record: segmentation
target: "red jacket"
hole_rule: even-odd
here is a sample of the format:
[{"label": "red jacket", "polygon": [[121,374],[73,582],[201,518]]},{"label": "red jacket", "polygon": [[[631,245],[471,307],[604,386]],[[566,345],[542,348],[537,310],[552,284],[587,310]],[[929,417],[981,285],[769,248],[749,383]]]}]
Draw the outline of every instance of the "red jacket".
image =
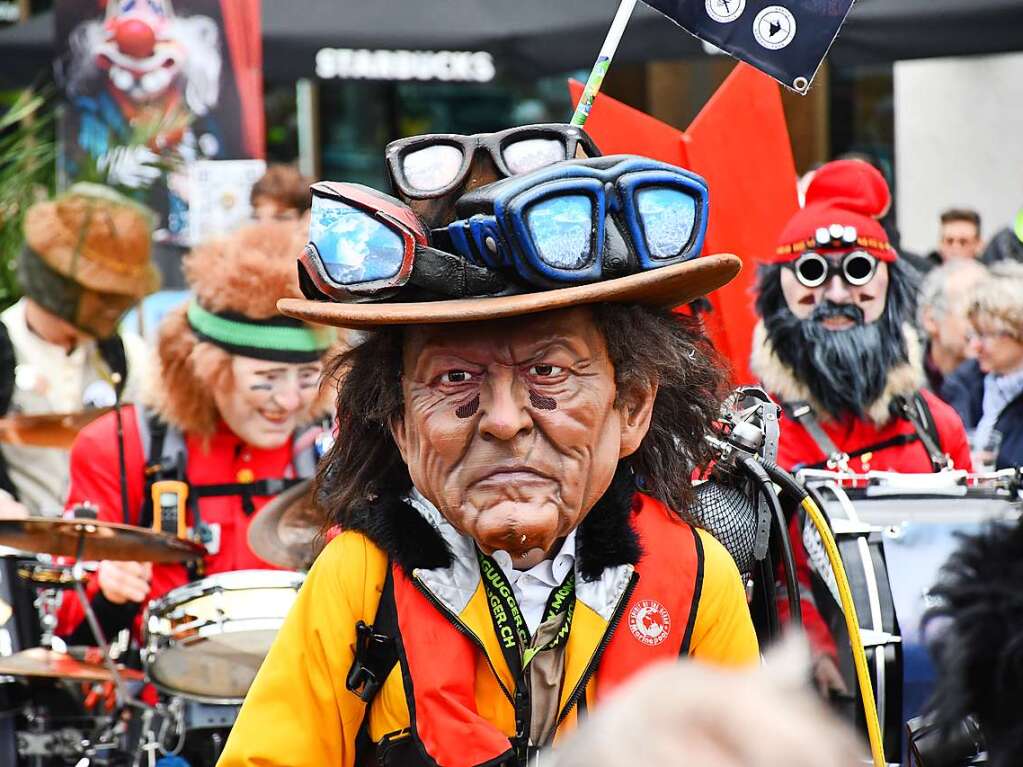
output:
[{"label": "red jacket", "polygon": [[[902,434],[915,434],[913,425],[907,419],[894,419],[880,428],[866,420],[848,418],[841,421],[819,420],[820,425],[838,449],[847,453],[885,441]],[[834,640],[812,600],[810,569],[797,516],[792,518],[789,531],[802,597],[804,625],[814,648],[819,652],[835,655]],[[922,442],[916,440],[907,444],[887,448],[849,460],[849,468],[856,473],[871,470],[892,471],[906,473],[930,473],[932,469],[930,458]],[[952,458],[956,469],[973,470],[967,437],[961,420],[953,409],[928,391],[921,391],[936,424],[941,449]],[[827,459],[803,425],[783,413],[780,418],[780,432],[777,463],[788,471],[803,465],[814,465]],[[783,620],[788,620],[788,603],[780,599],[779,607]],[[772,394],[776,402],[781,400]]]},{"label": "red jacket", "polygon": [[[883,442],[900,435],[915,433],[912,425],[907,419],[893,419],[880,428],[869,421],[850,417],[839,421],[819,420],[820,425],[838,449],[848,453]],[[930,473],[932,469],[927,451],[919,440],[892,447],[849,460],[849,468],[856,473],[876,470],[906,473]],[[956,469],[973,470],[966,432],[959,416],[951,407],[927,390],[921,392],[929,407],[939,435],[941,449],[952,458]],[[790,470],[797,466],[812,465],[825,461],[826,457],[806,429],[799,423],[783,414],[780,420],[781,430],[777,463],[783,468]]]},{"label": "red jacket", "polygon": [[[208,440],[190,435],[185,436],[188,458],[186,473],[189,483],[198,484],[232,483],[295,476],[292,464],[293,446],[290,441],[277,449],[267,450],[250,447],[224,425]],[[109,413],[86,427],[75,440],[71,453],[69,493],[66,508],[85,502],[96,505],[100,521],[122,522],[116,413]],[[205,497],[199,500],[199,513],[203,522],[219,532],[219,547],[211,544],[212,553],[204,557],[204,575],[244,569],[279,569],[256,556],[247,545],[247,533],[250,520],[244,513],[240,496]],[[145,455],[149,445],[141,445],[135,409],[127,405],[122,412],[130,522],[137,525],[143,502]],[[183,564],[159,564],[154,566],[149,599],[155,599],[191,580]],[[59,615],[58,634],[69,635],[81,622],[84,616],[77,599],[64,599]],[[98,585],[94,577],[86,587],[91,599],[98,594]],[[256,497],[253,505],[258,509],[271,499]],[[188,525],[195,523],[189,512]]]}]

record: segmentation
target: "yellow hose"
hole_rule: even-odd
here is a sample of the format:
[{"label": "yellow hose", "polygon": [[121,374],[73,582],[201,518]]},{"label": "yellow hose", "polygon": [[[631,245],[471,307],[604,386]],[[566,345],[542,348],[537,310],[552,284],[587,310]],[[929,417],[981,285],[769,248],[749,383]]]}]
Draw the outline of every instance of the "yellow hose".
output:
[{"label": "yellow hose", "polygon": [[874,767],[887,767],[872,684],[869,674],[866,655],[861,638],[858,618],[847,576],[835,541],[820,509],[809,495],[801,500],[801,505],[815,526],[821,538],[836,579],[848,631],[856,675],[858,680]]}]

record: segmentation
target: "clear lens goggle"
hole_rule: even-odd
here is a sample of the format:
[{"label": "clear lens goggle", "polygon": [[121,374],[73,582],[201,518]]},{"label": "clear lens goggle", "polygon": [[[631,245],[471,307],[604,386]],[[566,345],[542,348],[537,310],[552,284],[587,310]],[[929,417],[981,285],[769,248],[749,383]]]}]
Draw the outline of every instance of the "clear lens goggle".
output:
[{"label": "clear lens goggle", "polygon": [[471,135],[449,134],[429,134],[397,140],[388,145],[385,152],[390,178],[397,195],[432,227],[444,226],[451,220],[456,199],[465,193],[500,179],[529,172],[568,159],[600,156],[598,148],[581,128],[567,124],[539,124],[513,128],[498,132]]},{"label": "clear lens goggle", "polygon": [[460,198],[457,208],[460,219],[446,227],[452,249],[472,263],[509,273],[529,284],[550,288],[601,280],[674,264],[700,255],[708,220],[708,188],[703,178],[675,166],[636,156],[618,155],[563,163],[492,184]]}]

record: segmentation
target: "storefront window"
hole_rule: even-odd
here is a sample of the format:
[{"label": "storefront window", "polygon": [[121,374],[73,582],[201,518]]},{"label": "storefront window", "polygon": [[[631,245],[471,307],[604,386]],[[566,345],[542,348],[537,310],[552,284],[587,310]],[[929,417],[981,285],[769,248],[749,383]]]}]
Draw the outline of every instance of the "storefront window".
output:
[{"label": "storefront window", "polygon": [[893,69],[890,64],[877,66],[831,67],[830,116],[832,155],[836,157],[851,154],[864,156],[881,169],[890,182],[894,182],[894,128]]},{"label": "storefront window", "polygon": [[395,138],[432,132],[471,133],[499,130],[513,125],[566,121],[571,113],[566,74],[528,82],[502,81],[486,84],[359,82],[321,83],[319,93],[321,150],[321,174],[324,178],[343,179],[382,188],[387,187],[383,156],[384,145]]}]

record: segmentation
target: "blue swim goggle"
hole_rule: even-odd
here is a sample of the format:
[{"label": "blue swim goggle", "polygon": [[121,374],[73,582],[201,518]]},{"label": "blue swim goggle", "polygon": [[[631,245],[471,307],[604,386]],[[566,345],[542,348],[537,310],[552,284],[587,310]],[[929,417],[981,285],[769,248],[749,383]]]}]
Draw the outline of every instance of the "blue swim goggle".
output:
[{"label": "blue swim goggle", "polygon": [[482,187],[462,197],[457,204],[458,219],[445,228],[453,251],[472,263],[513,275],[527,284],[548,288],[599,281],[674,264],[700,255],[708,222],[708,189],[705,181],[695,174],[671,165],[631,154],[566,161]]}]

